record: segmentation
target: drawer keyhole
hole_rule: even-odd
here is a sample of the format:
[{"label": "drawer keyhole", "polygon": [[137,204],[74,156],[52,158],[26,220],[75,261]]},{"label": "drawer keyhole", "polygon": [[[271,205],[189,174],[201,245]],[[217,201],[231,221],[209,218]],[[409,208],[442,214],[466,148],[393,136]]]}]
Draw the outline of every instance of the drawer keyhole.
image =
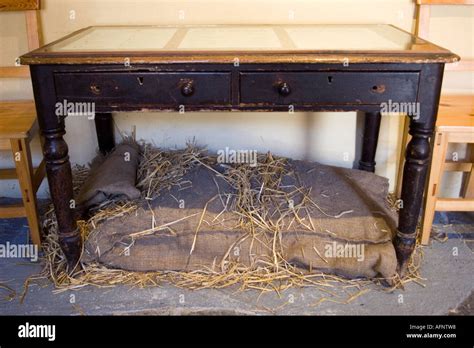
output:
[{"label": "drawer keyhole", "polygon": [[376,93],[380,93],[380,94],[385,92],[385,85],[375,85],[372,87],[372,91]]},{"label": "drawer keyhole", "polygon": [[328,79],[328,83],[331,84],[332,84],[333,80],[333,76],[328,76],[327,79]]},{"label": "drawer keyhole", "polygon": [[143,84],[144,78],[142,76],[138,76],[140,77],[137,77],[138,82],[141,87]]},{"label": "drawer keyhole", "polygon": [[101,91],[100,87],[94,84],[93,83],[90,87],[91,92],[97,95],[101,93]]}]

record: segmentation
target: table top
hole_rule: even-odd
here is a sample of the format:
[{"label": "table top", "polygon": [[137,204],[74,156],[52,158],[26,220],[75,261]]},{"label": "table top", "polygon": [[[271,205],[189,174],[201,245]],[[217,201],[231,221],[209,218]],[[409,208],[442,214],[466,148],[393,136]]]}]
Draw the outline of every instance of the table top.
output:
[{"label": "table top", "polygon": [[95,26],[82,29],[54,42],[22,56],[21,64],[122,64],[126,61],[133,63],[169,63],[180,62],[231,63],[237,60],[242,63],[410,63],[453,62],[459,60],[458,56],[445,49],[417,37],[394,26],[383,24],[353,25],[324,25],[217,25],[183,26]]}]

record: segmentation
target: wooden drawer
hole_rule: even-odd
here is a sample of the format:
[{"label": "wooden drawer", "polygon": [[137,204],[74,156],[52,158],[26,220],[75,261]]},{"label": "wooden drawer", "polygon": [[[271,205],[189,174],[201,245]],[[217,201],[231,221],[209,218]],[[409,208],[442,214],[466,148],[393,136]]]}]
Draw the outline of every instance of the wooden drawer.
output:
[{"label": "wooden drawer", "polygon": [[99,105],[111,105],[119,103],[119,105],[153,105],[175,107],[182,105],[206,105],[213,106],[230,104],[231,96],[231,74],[223,72],[135,72],[100,72],[98,73],[55,73],[55,80],[56,95],[58,100],[81,101],[92,101]]},{"label": "wooden drawer", "polygon": [[266,104],[281,105],[294,104],[298,105],[309,104],[326,104],[331,105],[354,104],[379,104],[391,100],[395,102],[416,102],[419,74],[415,72],[291,72],[243,72],[240,77],[240,104]]}]

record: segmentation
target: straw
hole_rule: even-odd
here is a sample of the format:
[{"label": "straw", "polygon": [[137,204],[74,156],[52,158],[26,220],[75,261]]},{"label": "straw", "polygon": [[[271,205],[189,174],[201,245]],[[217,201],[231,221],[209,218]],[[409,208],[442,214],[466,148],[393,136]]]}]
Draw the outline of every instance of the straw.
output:
[{"label": "straw", "polygon": [[[194,166],[202,166],[230,185],[234,193],[224,195],[214,179],[219,194],[210,200],[220,199],[225,208],[221,213],[231,211],[238,216],[237,228],[246,233],[229,248],[222,260],[215,260],[212,268],[204,267],[197,271],[167,272],[163,271],[149,272],[135,272],[109,268],[98,263],[81,263],[72,275],[66,271],[66,259],[59,245],[57,237],[57,224],[52,207],[44,214],[43,227],[49,232],[45,237],[43,245],[44,255],[44,268],[40,276],[33,279],[47,278],[53,282],[57,292],[80,289],[86,286],[111,287],[122,284],[141,288],[159,286],[168,282],[178,287],[196,290],[200,289],[237,287],[238,291],[257,290],[264,294],[273,292],[279,295],[284,291],[293,287],[312,287],[327,295],[317,301],[316,306],[326,301],[341,303],[348,303],[368,292],[369,287],[385,283],[392,284],[384,291],[392,291],[410,282],[424,285],[419,271],[422,258],[422,250],[418,245],[410,261],[406,277],[399,279],[397,275],[391,279],[348,279],[331,274],[302,271],[283,258],[282,232],[296,224],[303,229],[314,232],[318,232],[310,216],[310,210],[317,209],[326,216],[336,219],[352,211],[341,212],[333,216],[323,211],[310,197],[310,190],[301,186],[282,186],[283,176],[292,174],[284,158],[277,157],[269,153],[258,156],[257,165],[240,164],[221,166],[225,169],[222,173],[215,169],[216,157],[204,155],[204,150],[189,143],[183,150],[165,151],[154,147],[150,144],[142,144],[142,157],[137,174],[137,185],[142,193],[142,200],[135,202],[111,202],[91,212],[89,220],[77,221],[84,241],[102,224],[113,219],[130,215],[146,202],[154,199],[174,186],[187,187],[193,184],[182,179]],[[232,260],[230,255],[233,248],[248,240],[250,244],[249,256],[252,265],[245,265]],[[171,225],[192,216],[187,217],[159,226],[152,224],[151,228],[130,234],[133,240],[167,228]],[[87,169],[83,167],[74,167],[75,191],[87,177]],[[192,254],[198,239],[201,225],[206,219],[207,205],[203,209],[196,227],[190,254]],[[270,253],[269,258],[251,253],[254,242],[260,242]],[[318,250],[314,248],[315,252],[327,263]],[[300,203],[290,205],[291,201]]]}]

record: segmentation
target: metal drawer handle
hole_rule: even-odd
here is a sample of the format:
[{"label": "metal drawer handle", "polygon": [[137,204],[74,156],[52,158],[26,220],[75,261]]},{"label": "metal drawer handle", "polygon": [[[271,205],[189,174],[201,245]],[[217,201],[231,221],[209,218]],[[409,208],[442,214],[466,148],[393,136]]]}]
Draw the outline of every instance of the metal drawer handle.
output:
[{"label": "metal drawer handle", "polygon": [[287,96],[291,93],[291,89],[289,85],[285,82],[281,82],[278,86],[278,93],[282,96]]},{"label": "metal drawer handle", "polygon": [[193,95],[195,91],[194,85],[192,80],[186,82],[182,85],[181,90],[182,95],[187,97]]}]

